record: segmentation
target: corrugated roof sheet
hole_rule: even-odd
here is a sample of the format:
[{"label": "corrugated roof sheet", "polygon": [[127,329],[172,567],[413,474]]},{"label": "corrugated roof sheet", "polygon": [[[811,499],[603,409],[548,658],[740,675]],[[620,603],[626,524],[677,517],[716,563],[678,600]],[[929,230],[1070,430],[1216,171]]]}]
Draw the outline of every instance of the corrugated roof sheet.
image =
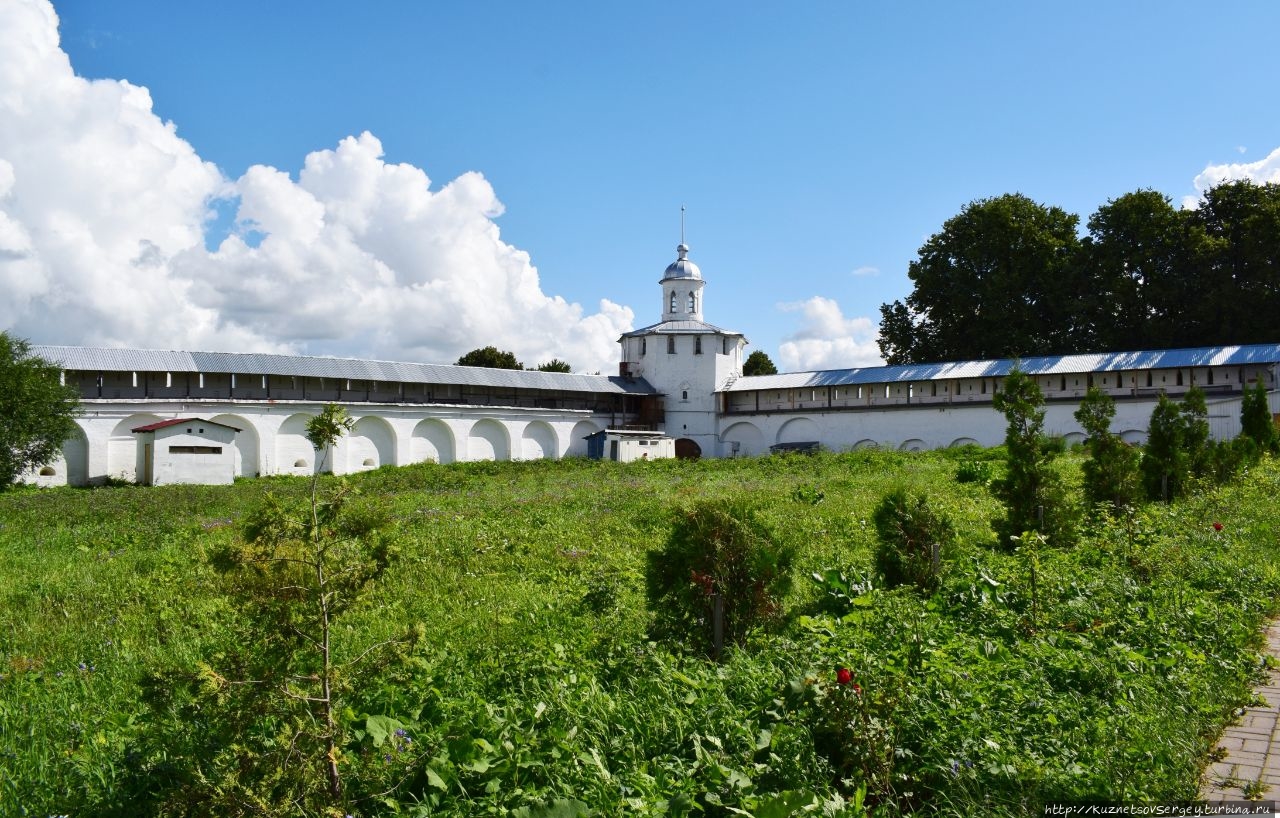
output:
[{"label": "corrugated roof sheet", "polygon": [[229,373],[251,375],[274,375],[380,381],[390,383],[422,383],[596,393],[637,394],[656,394],[655,390],[641,378],[545,372],[383,361],[248,353],[194,352],[31,345],[33,353],[67,370],[90,371]]},{"label": "corrugated roof sheet", "polygon": [[880,383],[889,383],[1007,376],[1016,364],[1026,373],[1036,375],[1060,375],[1110,371],[1269,364],[1280,362],[1280,344],[1204,347],[1199,348],[1033,357],[1026,358],[857,368],[742,377],[727,386],[723,391],[734,392]]}]

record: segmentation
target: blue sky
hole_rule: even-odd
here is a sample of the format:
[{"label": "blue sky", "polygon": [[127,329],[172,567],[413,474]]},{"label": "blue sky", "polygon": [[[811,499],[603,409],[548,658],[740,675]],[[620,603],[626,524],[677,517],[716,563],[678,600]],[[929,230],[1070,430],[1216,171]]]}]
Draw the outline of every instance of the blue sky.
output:
[{"label": "blue sky", "polygon": [[[706,319],[745,333],[755,347],[793,368],[869,363],[879,304],[908,295],[907,265],[925,239],[970,200],[1014,191],[1087,217],[1100,203],[1134,189],[1152,187],[1178,201],[1197,193],[1197,177],[1213,166],[1240,165],[1208,173],[1267,179],[1276,173],[1280,126],[1274,103],[1280,57],[1269,41],[1280,26],[1280,3],[1182,3],[653,3],[192,3],[71,0],[55,3],[63,49],[80,78],[119,80],[149,89],[154,113],[232,186],[253,166],[271,166],[297,179],[307,156],[368,131],[380,141],[384,162],[420,167],[436,190],[469,172],[481,173],[505,209],[493,218],[503,244],[528,253],[542,296],[577,304],[588,323],[603,298],[632,310],[636,327],[659,319],[659,278],[679,239],[681,205],[687,206],[687,239],[707,281]],[[324,354],[436,357],[491,342],[493,327],[454,327],[449,340],[398,345],[370,326],[343,333],[269,332],[269,320],[239,335],[215,332],[180,340],[217,345],[262,343]],[[257,242],[247,222],[233,226],[239,192],[223,192],[222,219],[209,226],[205,246],[215,250],[229,229]],[[581,358],[600,369],[600,344],[531,345],[524,357]],[[70,342],[155,342],[123,328],[109,336],[65,339]],[[518,347],[518,336],[502,335],[492,342]],[[11,323],[24,330],[34,319],[21,315]]]}]

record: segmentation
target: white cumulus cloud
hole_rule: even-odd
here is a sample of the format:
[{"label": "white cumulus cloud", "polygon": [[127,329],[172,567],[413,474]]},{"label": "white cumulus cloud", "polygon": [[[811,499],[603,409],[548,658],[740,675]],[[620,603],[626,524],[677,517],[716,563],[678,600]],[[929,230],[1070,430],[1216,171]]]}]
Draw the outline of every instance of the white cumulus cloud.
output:
[{"label": "white cumulus cloud", "polygon": [[[494,220],[504,210],[492,187],[480,173],[467,173],[436,189],[420,167],[384,162],[381,142],[368,131],[307,155],[298,177],[258,164],[231,181],[154,113],[149,91],[127,82],[78,78],[59,44],[56,13],[46,0],[6,0],[0,4],[0,326],[37,342],[247,351],[283,351],[450,362],[469,349],[490,344],[513,351],[530,366],[557,356],[581,371],[610,370],[617,358],[617,336],[632,327],[633,311],[603,299],[594,314],[543,291],[529,254],[502,241]],[[210,252],[205,234],[218,202],[235,205],[236,229]]]},{"label": "white cumulus cloud", "polygon": [[1266,158],[1250,163],[1228,163],[1208,166],[1193,179],[1193,184],[1198,193],[1184,197],[1182,202],[1183,208],[1192,209],[1198,207],[1204,192],[1224,182],[1246,180],[1261,184],[1270,183],[1280,183],[1280,148],[1276,148]]},{"label": "white cumulus cloud", "polygon": [[802,325],[798,331],[786,337],[779,347],[779,357],[784,369],[805,371],[882,365],[883,361],[877,344],[878,324],[868,317],[845,318],[837,301],[821,296],[814,296],[804,301],[779,304],[781,310],[801,313]]}]

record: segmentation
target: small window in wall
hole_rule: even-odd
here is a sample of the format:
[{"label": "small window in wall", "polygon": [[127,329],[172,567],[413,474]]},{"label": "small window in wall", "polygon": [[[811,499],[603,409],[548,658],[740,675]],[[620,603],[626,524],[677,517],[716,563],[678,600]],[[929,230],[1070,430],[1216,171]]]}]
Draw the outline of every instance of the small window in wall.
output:
[{"label": "small window in wall", "polygon": [[931,382],[931,396],[937,397],[937,382]]},{"label": "small window in wall", "polygon": [[694,292],[689,292],[687,299],[687,312],[692,314],[696,311],[695,308],[696,298]]},{"label": "small window in wall", "polygon": [[682,400],[688,400],[688,391],[686,390],[682,390]]},{"label": "small window in wall", "polygon": [[56,476],[56,470],[51,466],[45,466],[40,469],[39,474],[41,476]]},{"label": "small window in wall", "polygon": [[695,340],[694,349],[695,354],[702,354],[702,336],[695,336]]},{"label": "small window in wall", "polygon": [[138,373],[133,371],[132,376],[132,387],[138,387]]},{"label": "small window in wall", "polygon": [[722,340],[722,354],[729,355],[729,339],[725,336]]},{"label": "small window in wall", "polygon": [[987,384],[986,379],[981,379],[980,384],[980,394],[986,394],[987,390]]},{"label": "small window in wall", "polygon": [[671,335],[667,337],[667,350],[668,354],[676,354],[676,341],[675,336]]},{"label": "small window in wall", "polygon": [[1066,380],[1064,375],[1061,379],[1060,391],[1066,391]]},{"label": "small window in wall", "polygon": [[165,376],[166,380],[165,384],[166,388],[172,388],[172,373],[166,372]]},{"label": "small window in wall", "polygon": [[886,399],[891,397],[891,386],[888,384],[886,384],[884,390],[884,396]]},{"label": "small window in wall", "polygon": [[198,376],[198,388],[203,389],[205,388],[205,384],[204,373],[200,373]]},{"label": "small window in wall", "polygon": [[298,459],[293,464],[295,468],[303,468],[308,466],[308,462],[304,459]]},{"label": "small window in wall", "polygon": [[640,341],[640,355],[643,356],[646,354],[647,348],[647,338],[642,337]]},{"label": "small window in wall", "polygon": [[862,400],[863,396],[863,387],[858,385],[856,395],[856,399]]},{"label": "small window in wall", "polygon": [[670,296],[670,301],[669,312],[674,313],[677,311],[677,297],[675,292],[672,292]]},{"label": "small window in wall", "polygon": [[218,446],[199,446],[171,445],[168,450],[170,454],[217,455],[221,455],[224,447]]},{"label": "small window in wall", "polygon": [[1176,386],[1183,386],[1183,372],[1179,369],[1176,374]]},{"label": "small window in wall", "polygon": [[1211,368],[1207,370],[1207,385],[1214,385],[1214,376],[1213,371]]}]

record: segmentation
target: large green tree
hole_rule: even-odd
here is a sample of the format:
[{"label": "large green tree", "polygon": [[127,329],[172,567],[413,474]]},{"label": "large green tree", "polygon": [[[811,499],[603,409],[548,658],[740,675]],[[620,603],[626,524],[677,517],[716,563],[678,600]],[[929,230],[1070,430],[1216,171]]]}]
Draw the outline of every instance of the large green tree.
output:
[{"label": "large green tree", "polygon": [[554,358],[546,363],[541,364],[537,367],[537,371],[546,372],[568,373],[572,372],[572,368],[570,364],[562,360]]},{"label": "large green tree", "polygon": [[1275,316],[1280,312],[1280,184],[1274,183],[1259,185],[1249,181],[1235,181],[1221,184],[1207,191],[1199,207],[1191,214],[1195,224],[1207,234],[1210,244],[1198,271],[1196,297],[1190,303],[1195,305],[1195,336],[1198,344],[1269,343],[1277,340]]},{"label": "large green tree", "polygon": [[1209,189],[1196,209],[1177,210],[1168,197],[1154,190],[1139,190],[1108,201],[1089,218],[1086,238],[1076,238],[1077,217],[1014,193],[972,202],[925,243],[907,271],[914,285],[907,299],[881,305],[880,350],[890,364],[1031,355],[1275,342],[1275,316],[1280,310],[1280,184],[1232,180]]},{"label": "large green tree", "polygon": [[32,354],[29,343],[0,331],[0,490],[9,487],[24,473],[52,462],[59,455],[62,444],[77,432],[74,419],[80,411],[78,395],[74,387],[61,384],[60,368]]},{"label": "large green tree", "polygon": [[1068,351],[1112,351],[1191,346],[1199,325],[1197,296],[1199,264],[1209,246],[1204,229],[1185,211],[1175,209],[1168,197],[1153,190],[1141,190],[1118,197],[1099,207],[1087,223],[1089,235],[1083,240],[1079,262],[1090,283],[1082,289],[1082,318],[1078,343]]},{"label": "large green tree", "polygon": [[906,300],[883,305],[879,344],[886,361],[891,364],[1049,354],[1069,349],[1079,324],[1078,239],[1076,231],[1078,217],[1059,208],[1041,205],[1020,194],[1009,194],[970,203],[922,246],[907,272],[915,286]]},{"label": "large green tree", "polygon": [[766,353],[760,350],[756,350],[751,353],[744,362],[743,369],[743,375],[747,376],[766,375],[777,374],[778,370],[773,362]]},{"label": "large green tree", "polygon": [[457,362],[458,366],[466,366],[505,369],[520,370],[524,368],[522,363],[518,361],[513,352],[500,350],[493,346],[488,346],[473,350],[461,356]]}]

